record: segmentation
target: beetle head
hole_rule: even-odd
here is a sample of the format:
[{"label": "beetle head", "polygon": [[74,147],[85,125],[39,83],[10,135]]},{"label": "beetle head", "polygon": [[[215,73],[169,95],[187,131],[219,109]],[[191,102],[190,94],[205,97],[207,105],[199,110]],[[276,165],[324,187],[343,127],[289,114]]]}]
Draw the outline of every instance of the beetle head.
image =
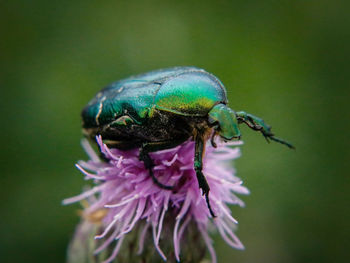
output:
[{"label": "beetle head", "polygon": [[225,140],[239,139],[241,135],[238,125],[236,114],[232,109],[223,104],[216,104],[211,110],[208,114],[208,121],[210,125],[212,125],[221,138]]}]

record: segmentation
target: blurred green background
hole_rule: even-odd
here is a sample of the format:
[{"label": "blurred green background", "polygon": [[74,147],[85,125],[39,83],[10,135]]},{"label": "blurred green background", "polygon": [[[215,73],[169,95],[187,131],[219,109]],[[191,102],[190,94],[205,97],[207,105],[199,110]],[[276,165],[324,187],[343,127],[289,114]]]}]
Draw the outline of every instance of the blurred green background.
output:
[{"label": "blurred green background", "polygon": [[216,235],[215,244],[220,262],[349,262],[350,219],[349,204],[349,92],[350,26],[349,5],[336,1],[188,1],[0,1],[1,124],[0,262],[64,262],[67,244],[79,219],[76,214],[79,205],[62,207],[61,200],[79,193],[84,183],[82,175],[74,168],[75,161],[86,158],[80,146],[81,132],[80,110],[101,87],[123,77],[155,69],[179,65],[194,65],[205,69],[219,77],[227,87],[231,108],[238,110],[245,110],[262,117],[270,124],[277,135],[293,142],[298,150],[292,151],[278,144],[267,144],[262,137],[242,127],[244,144],[241,157],[235,164],[240,176],[252,194],[241,198],[246,202],[246,208],[233,207],[233,214],[240,222],[237,234],[246,246],[246,251],[234,251]]}]

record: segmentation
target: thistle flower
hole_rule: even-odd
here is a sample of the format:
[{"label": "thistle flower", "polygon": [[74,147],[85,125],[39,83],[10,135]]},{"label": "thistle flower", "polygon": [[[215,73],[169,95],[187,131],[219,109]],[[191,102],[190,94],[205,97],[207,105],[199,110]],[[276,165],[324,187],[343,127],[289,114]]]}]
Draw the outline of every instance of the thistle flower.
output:
[{"label": "thistle flower", "polygon": [[[188,141],[177,147],[171,149],[155,152],[150,154],[155,165],[153,169],[155,175],[162,184],[174,186],[174,190],[170,191],[158,187],[153,181],[143,163],[138,158],[138,149],[124,151],[106,147],[99,135],[96,139],[105,160],[101,160],[85,139],[82,144],[90,159],[89,161],[80,161],[76,166],[85,175],[85,179],[94,181],[95,186],[75,197],[64,200],[64,205],[88,199],[89,204],[83,212],[85,220],[92,221],[100,221],[101,225],[100,232],[95,237],[99,242],[100,246],[95,250],[95,254],[105,251],[112,251],[103,262],[108,263],[114,261],[122,247],[123,241],[133,231],[137,231],[138,254],[142,254],[146,243],[151,243],[144,241],[150,236],[153,240],[153,244],[161,258],[166,261],[170,253],[179,263],[181,258],[180,248],[185,235],[190,231],[197,231],[201,236],[210,254],[213,263],[217,262],[214,248],[207,229],[216,228],[227,244],[236,249],[244,249],[243,245],[233,232],[237,223],[228,206],[230,204],[244,206],[243,202],[235,194],[249,194],[248,190],[242,185],[242,181],[234,175],[235,171],[230,165],[230,161],[239,157],[240,153],[238,147],[230,148],[242,142],[232,142],[227,144],[219,143],[217,149],[207,144],[203,161],[204,165],[203,171],[210,186],[210,203],[216,217],[212,218],[198,184],[193,166],[194,142]],[[173,253],[162,251],[168,242],[172,243]],[[167,231],[167,236],[161,233],[171,228],[172,231]]]}]

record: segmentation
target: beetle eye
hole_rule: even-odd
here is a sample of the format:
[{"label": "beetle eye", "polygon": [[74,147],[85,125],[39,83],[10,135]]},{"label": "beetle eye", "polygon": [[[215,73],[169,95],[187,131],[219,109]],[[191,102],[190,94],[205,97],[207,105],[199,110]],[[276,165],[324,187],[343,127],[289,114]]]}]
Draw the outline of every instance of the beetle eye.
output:
[{"label": "beetle eye", "polygon": [[219,124],[218,120],[213,118],[209,115],[208,117],[208,121],[209,127],[219,126],[217,125]]}]

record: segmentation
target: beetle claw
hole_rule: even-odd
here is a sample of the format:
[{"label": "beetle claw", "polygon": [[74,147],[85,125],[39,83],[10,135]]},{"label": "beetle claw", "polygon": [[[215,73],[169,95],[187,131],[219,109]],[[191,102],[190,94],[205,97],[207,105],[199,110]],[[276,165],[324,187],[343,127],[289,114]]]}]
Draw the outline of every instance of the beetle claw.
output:
[{"label": "beetle claw", "polygon": [[159,187],[163,189],[169,190],[173,190],[175,186],[173,186],[165,185],[158,181],[158,180],[154,175],[152,170],[152,173],[150,169],[150,172],[153,182]]},{"label": "beetle claw", "polygon": [[215,218],[216,216],[213,211],[210,204],[209,196],[210,188],[202,172],[200,171],[196,171],[199,184],[200,189],[202,190],[202,196],[205,196],[205,201],[206,199],[207,206],[212,217]]}]

